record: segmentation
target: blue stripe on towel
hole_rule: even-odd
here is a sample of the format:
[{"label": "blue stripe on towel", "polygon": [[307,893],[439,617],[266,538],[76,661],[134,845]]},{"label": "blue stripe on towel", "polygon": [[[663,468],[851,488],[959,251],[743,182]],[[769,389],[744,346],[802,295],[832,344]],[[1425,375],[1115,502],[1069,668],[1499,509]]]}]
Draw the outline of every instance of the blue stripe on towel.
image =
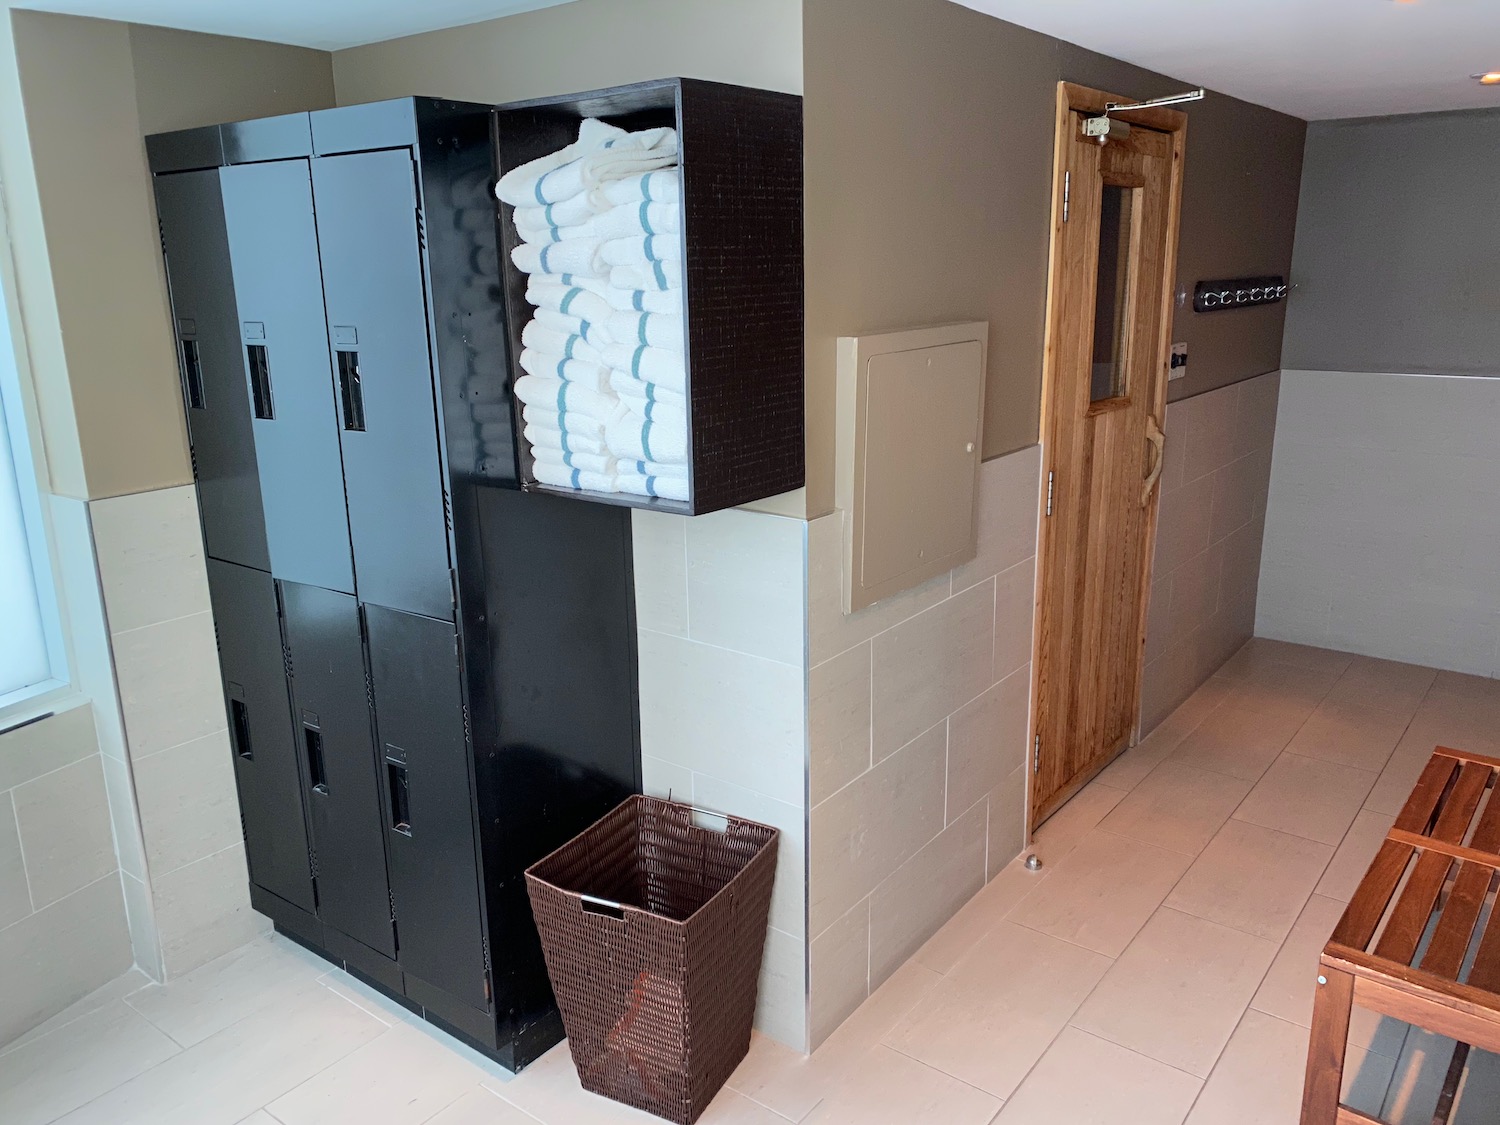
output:
[{"label": "blue stripe on towel", "polygon": [[566,410],[565,400],[567,391],[567,385],[565,382],[560,388],[557,397],[557,407],[559,414],[560,424],[562,417]]},{"label": "blue stripe on towel", "polygon": [[546,177],[552,173],[548,172],[543,174],[537,181],[534,190],[535,198],[539,204],[546,206],[548,202],[543,191],[543,187]]},{"label": "blue stripe on towel", "polygon": [[642,202],[640,207],[639,218],[640,223],[644,231],[649,235],[653,235],[657,233],[653,230],[649,220],[649,209],[652,203],[648,200]]},{"label": "blue stripe on towel", "polygon": [[640,381],[645,382],[641,374],[640,367],[646,348],[644,345],[637,348],[632,356],[631,367],[631,372],[634,378]]},{"label": "blue stripe on towel", "polygon": [[657,401],[655,394],[655,383],[646,383],[646,397],[648,405],[653,404]]},{"label": "blue stripe on towel", "polygon": [[571,455],[572,450],[569,443],[569,433],[564,424],[564,415],[558,414],[558,423],[561,434],[561,444],[565,457]]},{"label": "blue stripe on towel", "polygon": [[640,318],[639,325],[639,343],[644,346],[648,344],[647,325],[649,314],[643,313]]},{"label": "blue stripe on towel", "polygon": [[647,475],[645,479],[645,486],[648,496],[658,497],[654,487],[656,477]]},{"label": "blue stripe on towel", "polygon": [[662,260],[656,253],[654,243],[655,235],[648,233],[644,239],[643,248],[643,252],[646,258],[654,263],[658,262]]},{"label": "blue stripe on towel", "polygon": [[573,275],[570,273],[564,273],[559,276],[559,283],[565,286],[571,286],[573,283]]},{"label": "blue stripe on towel", "polygon": [[648,172],[641,177],[641,187],[643,198],[647,203],[652,202],[651,189],[651,173]]},{"label": "blue stripe on towel", "polygon": [[560,302],[560,313],[567,314],[572,303],[582,291],[580,288],[571,288]]},{"label": "blue stripe on towel", "polygon": [[662,262],[658,261],[653,261],[653,270],[660,290],[664,291],[668,289],[668,283],[663,266]]},{"label": "blue stripe on towel", "polygon": [[556,243],[553,243],[543,246],[540,252],[539,261],[542,273],[547,273],[551,272],[548,267],[548,253]]},{"label": "blue stripe on towel", "polygon": [[649,436],[652,423],[648,420],[641,425],[641,443],[643,452],[648,460],[657,460],[650,450],[649,441]]},{"label": "blue stripe on towel", "polygon": [[592,330],[592,325],[590,321],[584,320],[580,320],[581,326],[580,334],[586,343]]},{"label": "blue stripe on towel", "polygon": [[567,378],[565,370],[568,359],[565,357],[558,362],[556,372],[559,379],[566,380]]},{"label": "blue stripe on towel", "polygon": [[575,489],[581,489],[581,484],[580,480],[581,476],[581,471],[577,469],[573,469],[571,476],[572,487]]},{"label": "blue stripe on towel", "polygon": [[643,306],[644,291],[637,290],[632,292],[632,306],[635,311],[644,311]]}]

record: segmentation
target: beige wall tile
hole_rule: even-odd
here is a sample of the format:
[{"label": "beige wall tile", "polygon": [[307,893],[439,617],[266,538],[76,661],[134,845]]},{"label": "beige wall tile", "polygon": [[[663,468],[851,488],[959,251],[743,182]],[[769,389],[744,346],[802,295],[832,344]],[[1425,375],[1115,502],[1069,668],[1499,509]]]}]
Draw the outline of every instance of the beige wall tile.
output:
[{"label": "beige wall tile", "polygon": [[639,633],[642,750],[645,754],[729,781],[794,805],[803,802],[806,749],[805,673],[800,668],[644,630]]},{"label": "beige wall tile", "polygon": [[56,902],[117,870],[109,807],[100,758],[96,755],[19,786],[13,792],[17,822],[33,901],[37,908]]},{"label": "beige wall tile", "polygon": [[1036,561],[1032,557],[996,576],[995,611],[994,680],[1000,680],[1031,660],[1033,653],[1036,580]]},{"label": "beige wall tile", "polygon": [[755,1024],[757,1030],[798,1051],[805,1051],[807,1043],[806,945],[803,938],[772,928],[768,930],[762,964]]},{"label": "beige wall tile", "polygon": [[943,823],[944,758],[946,749],[945,726],[941,722],[812,810],[810,820],[809,933],[818,936],[941,831]]},{"label": "beige wall tile", "polygon": [[991,673],[993,649],[995,591],[993,581],[988,580],[878,635],[873,646],[873,751],[877,762],[902,746],[976,696],[993,682]]},{"label": "beige wall tile", "polygon": [[86,703],[0,734],[0,790],[9,789],[57,769],[97,754],[99,747],[95,734],[92,707]]},{"label": "beige wall tile", "polygon": [[0,931],[0,963],[6,970],[0,977],[0,1043],[8,1042],[128,969],[133,960],[118,876],[110,875]]},{"label": "beige wall tile", "polygon": [[1037,553],[1040,488],[1040,445],[1033,446],[981,463],[979,483],[978,545],[976,559],[957,567],[953,573],[953,590],[957,592],[1010,568]]},{"label": "beige wall tile", "polygon": [[1273,372],[1238,384],[1235,452],[1241,455],[1255,450],[1272,448],[1274,440],[1279,400],[1280,372]]},{"label": "beige wall tile", "polygon": [[1033,872],[1026,870],[1019,860],[1006,866],[954,914],[952,918],[922,946],[909,964],[919,964],[937,973],[946,974],[982,939],[1002,922],[1007,914],[1046,877],[1048,871]]},{"label": "beige wall tile", "polygon": [[[1215,544],[1177,568],[1172,575],[1172,595],[1167,626],[1170,645],[1182,643],[1211,618],[1218,609],[1225,548],[1222,544]],[[1201,678],[1206,679],[1213,669],[1207,669]]]},{"label": "beige wall tile", "polygon": [[701,773],[694,773],[692,801],[712,810],[729,812],[779,829],[777,868],[771,908],[771,926],[798,937],[806,933],[805,866],[806,823],[802,803],[787,803]]},{"label": "beige wall tile", "polygon": [[867,897],[812,941],[810,949],[810,1046],[815,1049],[866,1000],[869,993],[870,921],[870,901]]},{"label": "beige wall tile", "polygon": [[89,506],[100,575],[111,633],[118,633],[210,610],[207,578],[195,488],[189,485],[94,500]]},{"label": "beige wall tile", "polygon": [[987,878],[993,879],[1026,848],[1026,816],[1030,773],[1027,765],[1021,764],[990,794],[988,815],[986,872]]},{"label": "beige wall tile", "polygon": [[812,668],[809,673],[809,702],[810,800],[815,805],[871,767],[871,644],[866,642]]},{"label": "beige wall tile", "polygon": [[23,859],[13,803],[10,792],[0,792],[0,930],[30,915],[33,910]]},{"label": "beige wall tile", "polygon": [[805,521],[730,509],[686,522],[688,633],[693,640],[802,667],[806,642],[805,615]]},{"label": "beige wall tile", "polygon": [[167,978],[175,978],[248,941],[268,928],[269,920],[251,910],[243,845],[237,845],[177,870],[152,878],[155,912]]},{"label": "beige wall tile", "polygon": [[131,757],[137,758],[208,735],[225,726],[225,715],[211,613],[205,612],[113,635],[117,674]]},{"label": "beige wall tile", "polygon": [[1186,435],[1184,454],[1184,474],[1186,482],[1192,482],[1230,463],[1236,456],[1236,425],[1239,391],[1236,384],[1202,395],[1202,413]]},{"label": "beige wall tile", "polygon": [[874,889],[870,899],[870,980],[873,987],[883,982],[985,885],[986,807],[981,802],[959,818]]},{"label": "beige wall tile", "polygon": [[242,838],[231,751],[226,730],[207,736],[135,761],[133,768],[142,827],[150,868],[155,878],[232,846]]},{"label": "beige wall tile", "polygon": [[637,624],[640,628],[675,636],[687,636],[688,614],[686,550],[686,518],[638,509],[631,512]]},{"label": "beige wall tile", "polygon": [[1190,481],[1174,492],[1163,496],[1160,501],[1154,567],[1157,573],[1175,573],[1177,568],[1206,549],[1209,545],[1212,513],[1213,478],[1209,476]]},{"label": "beige wall tile", "polygon": [[1215,471],[1210,530],[1210,542],[1217,542],[1253,520],[1259,504],[1263,502],[1267,484],[1260,471],[1265,460],[1255,453],[1251,453]]},{"label": "beige wall tile", "polygon": [[693,777],[691,769],[647,755],[642,756],[643,792],[648,795],[682,801],[692,801]]},{"label": "beige wall tile", "polygon": [[1026,759],[1030,701],[1030,666],[1025,665],[950,716],[948,733],[946,819],[950,823],[1005,782]]}]

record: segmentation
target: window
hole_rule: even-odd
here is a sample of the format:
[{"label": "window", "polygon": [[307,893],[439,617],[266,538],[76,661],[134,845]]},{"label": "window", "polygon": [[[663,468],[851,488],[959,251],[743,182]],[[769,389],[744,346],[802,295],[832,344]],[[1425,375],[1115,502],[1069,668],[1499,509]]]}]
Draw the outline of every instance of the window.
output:
[{"label": "window", "polygon": [[66,677],[54,588],[31,445],[28,437],[6,301],[0,296],[0,715],[8,706],[64,684]]}]

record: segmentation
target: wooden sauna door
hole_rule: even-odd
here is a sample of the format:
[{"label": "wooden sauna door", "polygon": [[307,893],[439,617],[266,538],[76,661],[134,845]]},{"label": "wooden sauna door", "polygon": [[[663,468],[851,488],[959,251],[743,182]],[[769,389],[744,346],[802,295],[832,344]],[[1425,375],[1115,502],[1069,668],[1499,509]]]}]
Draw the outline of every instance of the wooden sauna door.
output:
[{"label": "wooden sauna door", "polygon": [[1168,368],[1185,116],[1159,109],[1117,115],[1131,125],[1128,135],[1102,143],[1083,134],[1083,121],[1123,98],[1063,83],[1059,90],[1056,176],[1042,426],[1046,505],[1042,522],[1036,665],[1036,720],[1031,807],[1034,828],[1132,742],[1138,719],[1145,616],[1162,445],[1160,425]]}]

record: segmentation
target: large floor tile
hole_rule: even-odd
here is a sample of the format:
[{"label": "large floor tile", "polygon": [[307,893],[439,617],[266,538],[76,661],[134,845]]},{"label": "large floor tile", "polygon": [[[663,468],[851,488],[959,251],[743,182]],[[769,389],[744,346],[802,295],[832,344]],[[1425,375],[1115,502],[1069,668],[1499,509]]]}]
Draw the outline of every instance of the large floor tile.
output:
[{"label": "large floor tile", "polygon": [[1125,797],[1125,791],[1107,786],[1097,780],[1083,789],[1059,809],[1034,831],[1031,851],[1035,852],[1047,865],[1055,865],[1100,823],[1105,815]]},{"label": "large floor tile", "polygon": [[915,1122],[941,1122],[945,1125],[988,1125],[1001,1105],[1001,1101],[953,1077],[884,1046],[873,1047],[859,1071],[836,1090],[805,1119],[805,1125],[908,1125]]},{"label": "large floor tile", "polygon": [[[1414,1029],[1407,1041],[1394,1075],[1383,1111],[1383,1120],[1393,1125],[1430,1125],[1455,1047],[1453,1040]],[[1500,1056],[1474,1049],[1469,1055],[1448,1125],[1492,1125],[1500,1116]]]},{"label": "large floor tile", "polygon": [[378,1121],[382,1125],[419,1125],[460,1098],[488,1075],[453,1049],[412,1025],[402,1024],[387,1029],[384,1033],[266,1106],[283,1125],[361,1125]]},{"label": "large floor tile", "polygon": [[1276,944],[1206,920],[1166,909],[1159,911],[1110,970],[1074,1018],[1073,1025],[1173,1067],[1206,1078],[1276,954]]},{"label": "large floor tile", "polygon": [[1166,901],[1165,905],[1278,943],[1290,931],[1332,855],[1334,849],[1314,841],[1231,819],[1193,864]]},{"label": "large floor tile", "polygon": [[84,997],[26,1033],[0,1047],[0,1057],[83,1017],[99,1011],[127,997],[153,982],[140,968],[133,968]]},{"label": "large floor tile", "polygon": [[[1252,1002],[1252,1008],[1303,1027],[1310,1027],[1321,952],[1343,913],[1345,903],[1315,894],[1309,901],[1282,946]],[[1406,1034],[1406,1025],[1384,1018],[1366,1009],[1355,1007],[1352,1013],[1349,1043],[1354,1046],[1393,1058],[1399,1053]]]},{"label": "large floor tile", "polygon": [[1163,762],[1100,822],[1100,829],[1196,857],[1250,791],[1254,783],[1228,775],[1204,770],[1175,761]]},{"label": "large floor tile", "polygon": [[386,1026],[327,990],[315,987],[295,1005],[256,1013],[170,1058],[61,1119],[67,1125],[232,1125],[298,1085],[386,1030]]},{"label": "large floor tile", "polygon": [[1218,708],[1178,745],[1169,759],[1193,767],[1252,781],[1258,780],[1295,735],[1306,717],[1243,702],[1235,699]]},{"label": "large floor tile", "polygon": [[498,1095],[487,1089],[480,1087],[471,1091],[428,1120],[424,1125],[537,1125],[535,1118],[507,1102]]},{"label": "large floor tile", "polygon": [[1396,814],[1379,812],[1365,807],[1358,813],[1334,855],[1316,889],[1317,894],[1346,903],[1350,901],[1394,822]]},{"label": "large floor tile", "polygon": [[1418,730],[1419,719],[1415,721],[1381,772],[1364,803],[1364,808],[1394,817],[1400,812],[1430,758],[1438,742]]},{"label": "large floor tile", "polygon": [[1009,1097],[1111,964],[1108,958],[1062,940],[1007,922],[989,932],[884,1040],[903,1053],[1003,1099]]},{"label": "large floor tile", "polygon": [[1180,1125],[1203,1084],[1198,1078],[1072,1027],[1063,1031],[996,1118],[996,1125],[1157,1125]]},{"label": "large floor tile", "polygon": [[1249,641],[1221,670],[1220,674],[1230,678],[1251,680],[1275,675],[1286,667],[1328,679],[1331,686],[1350,666],[1355,657],[1351,654],[1258,637]]},{"label": "large floor tile", "polygon": [[0,1120],[9,1125],[45,1125],[143,1073],[178,1052],[178,1045],[117,999],[105,1007],[80,1017],[0,1057]]},{"label": "large floor tile", "polygon": [[1377,779],[1376,773],[1286,753],[1275,762],[1234,814],[1235,819],[1334,846],[1341,842]]},{"label": "large floor tile", "polygon": [[1163,734],[1159,727],[1135,746],[1121,754],[1099,774],[1096,780],[1100,784],[1126,791],[1132,790],[1156,769],[1157,765],[1174,751],[1188,732],[1184,730],[1175,736]]},{"label": "large floor tile", "polygon": [[967,903],[914,955],[913,960],[935,972],[947,974],[957,962],[1050,874],[1050,868],[1035,872],[1027,870],[1019,857],[1009,864]]},{"label": "large floor tile", "polygon": [[1327,700],[1310,716],[1286,748],[1289,753],[1378,773],[1386,764],[1409,724],[1414,711],[1394,711],[1371,705]]},{"label": "large floor tile", "polygon": [[1350,705],[1356,708],[1376,708],[1387,711],[1403,713],[1409,718],[1427,694],[1439,674],[1434,669],[1356,655],[1343,675],[1328,694],[1327,702]]},{"label": "large floor tile", "polygon": [[[1187,1125],[1295,1125],[1299,1120],[1309,1034],[1306,1029],[1251,1009],[1247,1012],[1208,1080],[1187,1121]],[[1346,1058],[1343,1098],[1347,1104],[1372,1115],[1378,1112],[1391,1076],[1395,1061],[1351,1048]]]},{"label": "large floor tile", "polygon": [[1191,856],[1114,834],[1100,828],[1081,841],[1008,916],[1009,920],[1113,958],[1121,953],[1140,930],[1192,862]]}]

